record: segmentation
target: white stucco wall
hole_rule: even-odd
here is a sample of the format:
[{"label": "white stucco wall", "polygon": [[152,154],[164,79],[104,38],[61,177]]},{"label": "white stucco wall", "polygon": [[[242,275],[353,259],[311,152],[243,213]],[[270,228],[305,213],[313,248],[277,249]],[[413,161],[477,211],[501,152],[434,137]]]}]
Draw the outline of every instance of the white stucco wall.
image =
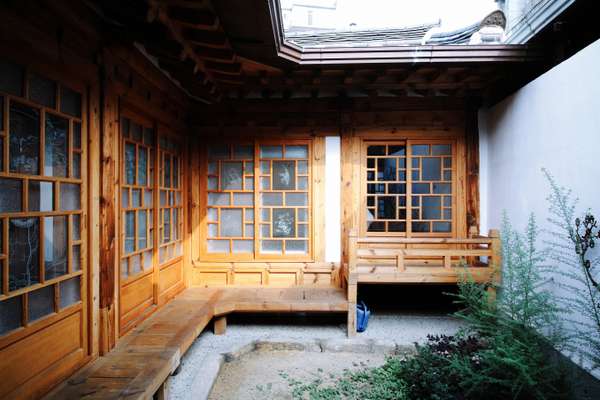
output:
[{"label": "white stucco wall", "polygon": [[325,262],[339,262],[341,258],[341,210],[340,206],[341,202],[340,193],[341,172],[340,155],[340,137],[326,137],[325,183]]},{"label": "white stucco wall", "polygon": [[578,214],[590,209],[600,215],[600,41],[597,41],[527,85],[511,96],[490,109],[481,110],[479,115],[480,129],[480,159],[481,227],[483,232],[490,228],[500,228],[503,209],[506,210],[515,228],[523,230],[530,212],[534,212],[541,227],[547,226],[549,186],[541,171],[542,166],[547,168],[560,185],[570,188],[579,199]]}]

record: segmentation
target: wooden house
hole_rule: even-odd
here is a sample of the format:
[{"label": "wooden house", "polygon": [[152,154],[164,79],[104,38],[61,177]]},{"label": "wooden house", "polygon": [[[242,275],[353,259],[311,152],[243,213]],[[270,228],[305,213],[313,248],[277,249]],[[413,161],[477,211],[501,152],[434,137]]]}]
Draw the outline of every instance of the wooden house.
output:
[{"label": "wooden house", "polygon": [[477,280],[500,279],[498,231],[480,231],[479,109],[482,105],[495,103],[559,61],[588,39],[556,43],[552,31],[543,30],[531,44],[463,44],[483,26],[503,24],[501,12],[466,30],[424,39],[428,26],[378,32],[368,40],[329,34],[329,45],[321,46],[318,38],[285,36],[278,1],[180,0],[92,1],[6,0],[0,9],[0,398],[39,398],[54,388],[53,398],[149,398],[157,391],[199,332],[214,318],[216,331],[223,331],[228,312],[348,312],[348,334],[353,336],[357,287],[362,283],[455,283],[465,265]]}]

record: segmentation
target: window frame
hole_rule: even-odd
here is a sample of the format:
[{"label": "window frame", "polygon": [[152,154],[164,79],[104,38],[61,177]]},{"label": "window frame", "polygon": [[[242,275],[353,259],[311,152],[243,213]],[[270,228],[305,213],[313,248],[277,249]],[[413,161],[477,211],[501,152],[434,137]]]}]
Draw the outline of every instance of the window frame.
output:
[{"label": "window frame", "polygon": [[[449,238],[456,237],[459,231],[458,224],[458,199],[460,195],[458,181],[459,170],[457,157],[459,142],[454,138],[446,138],[416,139],[408,137],[409,138],[385,139],[380,140],[374,139],[364,139],[361,143],[360,172],[360,191],[359,236],[364,237],[370,236],[375,237],[434,238]],[[440,145],[447,144],[451,145],[451,157],[452,161],[451,166],[452,175],[451,184],[451,228],[450,232],[412,232],[412,185],[412,146],[420,144],[435,145]],[[406,228],[405,232],[367,232],[367,148],[372,145],[406,145],[406,157]]]},{"label": "window frame", "polygon": [[[206,262],[310,262],[314,262],[314,237],[315,221],[313,220],[315,213],[313,208],[315,203],[313,198],[315,194],[314,185],[314,166],[313,159],[314,144],[312,139],[302,139],[259,138],[252,140],[242,140],[236,141],[232,140],[210,141],[210,145],[253,145],[253,158],[254,168],[253,175],[254,183],[253,198],[254,222],[253,253],[224,253],[208,252],[207,246],[208,234],[208,209],[212,206],[208,206],[208,167],[209,161],[208,150],[209,146],[202,146],[199,170],[200,194],[200,245],[199,262]],[[307,159],[307,207],[307,237],[303,238],[307,243],[307,254],[273,254],[260,252],[260,196],[261,192],[260,185],[261,169],[260,162],[260,146],[271,146],[281,146],[306,145],[308,150]],[[296,227],[299,221],[295,221]],[[285,206],[281,208],[289,208]]]},{"label": "window frame", "polygon": [[[88,267],[87,263],[88,241],[88,171],[87,167],[88,145],[87,113],[85,108],[87,103],[87,91],[85,87],[75,82],[47,71],[7,59],[1,61],[13,64],[22,71],[20,94],[0,92],[3,119],[0,132],[3,142],[0,172],[2,178],[19,180],[21,184],[21,211],[0,213],[3,242],[0,254],[0,274],[2,274],[2,287],[0,287],[0,303],[15,298],[21,298],[21,323],[17,328],[0,334],[0,349],[60,321],[73,314],[80,312],[82,316],[81,333],[85,339],[82,343],[83,348],[87,348],[88,310]],[[38,219],[39,256],[39,281],[30,285],[10,290],[9,285],[9,221],[12,219],[34,217]],[[11,103],[16,103],[28,107],[37,109],[39,113],[38,172],[33,174],[10,172],[10,117]],[[64,274],[46,279],[44,252],[45,252],[44,229],[45,219],[50,217],[65,217],[67,270]],[[47,175],[45,169],[46,145],[46,125],[47,115],[65,119],[67,123],[67,163],[64,177],[60,176]],[[49,182],[53,185],[52,211],[30,211],[29,186],[31,182]],[[29,294],[49,287],[54,291],[52,312],[35,319],[29,319]],[[30,99],[30,82],[31,77],[40,77],[54,83],[54,102],[52,106],[42,104]],[[80,186],[79,201],[79,209],[62,209],[60,184],[75,184]],[[61,303],[61,293],[63,284],[74,279],[79,279],[79,300],[64,307]],[[64,112],[61,94],[65,88],[79,95],[80,104],[79,115],[74,115]],[[79,239],[74,239],[73,230],[75,216],[79,216]],[[75,123],[80,125],[79,148],[75,147],[74,134]],[[74,269],[74,246],[79,246],[79,270]],[[79,178],[74,175],[74,154],[79,154]]]}]

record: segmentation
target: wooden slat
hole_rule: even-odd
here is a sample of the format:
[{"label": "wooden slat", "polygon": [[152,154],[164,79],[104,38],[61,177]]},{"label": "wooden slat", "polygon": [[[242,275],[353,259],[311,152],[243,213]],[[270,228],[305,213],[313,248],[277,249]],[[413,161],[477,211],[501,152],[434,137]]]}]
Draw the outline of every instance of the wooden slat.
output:
[{"label": "wooden slat", "polygon": [[459,257],[474,256],[472,257],[483,256],[492,256],[492,249],[476,249],[472,250],[454,249],[402,249],[378,248],[376,249],[357,249],[357,258],[367,258],[371,259],[380,258],[391,258],[395,259],[399,253],[405,257],[445,257],[450,256]]}]

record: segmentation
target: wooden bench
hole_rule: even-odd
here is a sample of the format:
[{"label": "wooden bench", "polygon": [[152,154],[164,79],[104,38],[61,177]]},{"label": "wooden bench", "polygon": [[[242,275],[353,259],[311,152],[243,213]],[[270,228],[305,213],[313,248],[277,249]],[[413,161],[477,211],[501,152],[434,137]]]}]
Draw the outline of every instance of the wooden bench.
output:
[{"label": "wooden bench", "polygon": [[417,283],[430,284],[458,283],[462,275],[466,273],[476,282],[484,282],[493,279],[498,280],[500,272],[500,240],[497,230],[491,230],[488,237],[484,237],[471,234],[469,238],[405,238],[380,236],[359,238],[355,231],[351,231],[348,238],[348,264],[344,272],[347,281],[348,303],[348,336],[354,336],[356,332],[356,310],[358,283],[384,284]]},{"label": "wooden bench", "polygon": [[236,312],[347,312],[348,306],[345,292],[339,288],[316,288],[304,287],[282,288],[195,288],[187,289],[122,338],[114,349],[105,356],[99,358],[79,371],[48,394],[47,399],[151,399],[156,393],[160,399],[166,397],[164,392],[166,379],[179,366],[181,358],[198,336],[214,317],[214,334],[224,334],[226,327],[226,314]]}]

